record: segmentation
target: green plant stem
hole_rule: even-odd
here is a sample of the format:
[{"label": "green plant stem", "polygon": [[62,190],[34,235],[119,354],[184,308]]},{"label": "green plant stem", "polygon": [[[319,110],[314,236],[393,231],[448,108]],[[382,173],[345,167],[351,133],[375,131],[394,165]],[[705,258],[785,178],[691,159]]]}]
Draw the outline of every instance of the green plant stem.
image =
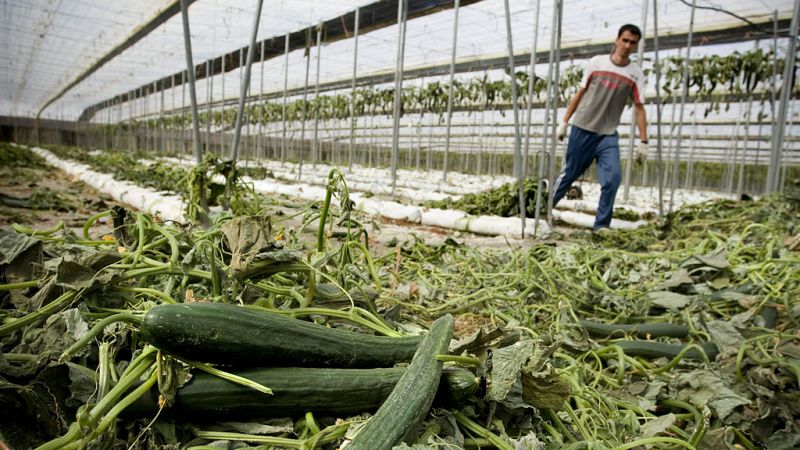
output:
[{"label": "green plant stem", "polygon": [[441,355],[436,355],[436,360],[444,362],[454,362],[466,366],[480,367],[483,364],[479,358],[470,356],[465,356],[449,355],[443,354]]},{"label": "green plant stem", "polygon": [[164,303],[173,304],[177,303],[177,301],[165,293],[157,289],[151,288],[141,287],[121,286],[117,286],[117,289],[124,292],[129,292],[146,294],[158,299],[162,300]]},{"label": "green plant stem", "polygon": [[6,291],[11,290],[24,289],[38,286],[41,281],[40,279],[26,281],[14,283],[0,284],[0,291]]},{"label": "green plant stem", "polygon": [[618,446],[612,448],[611,450],[625,450],[648,445],[653,444],[666,443],[675,444],[691,450],[695,450],[695,447],[688,443],[679,439],[668,437],[652,437],[641,439]]},{"label": "green plant stem", "polygon": [[74,448],[78,446],[83,447],[104,433],[112,424],[120,413],[128,406],[150,390],[157,380],[157,371],[153,370],[143,383],[122,399],[113,406],[108,413],[106,413],[98,423],[95,429]]},{"label": "green plant stem", "polygon": [[12,228],[17,232],[21,234],[29,235],[31,237],[43,236],[46,237],[51,235],[55,233],[64,228],[64,221],[62,220],[55,225],[50,228],[42,230],[38,230],[22,225],[16,223],[12,224]]},{"label": "green plant stem", "polygon": [[111,210],[107,210],[98,213],[92,216],[84,223],[83,228],[83,235],[84,239],[88,241],[92,240],[92,239],[89,233],[91,227],[95,222],[101,218],[106,217],[111,215],[112,211]]},{"label": "green plant stem", "polygon": [[142,320],[141,317],[131,314],[122,313],[120,314],[115,314],[100,320],[86,333],[61,354],[59,360],[64,361],[73,355],[88,344],[92,340],[102,333],[106,327],[114,323],[122,322],[132,324],[137,326],[141,324]]},{"label": "green plant stem", "polygon": [[480,425],[469,418],[460,411],[455,411],[454,416],[458,423],[475,435],[488,440],[492,445],[501,450],[514,450],[514,447],[504,440],[489,430]]},{"label": "green plant stem", "polygon": [[76,291],[68,291],[46,305],[35,311],[4,325],[0,326],[0,337],[5,336],[13,332],[38,321],[44,319],[66,307],[73,302],[79,293]]}]

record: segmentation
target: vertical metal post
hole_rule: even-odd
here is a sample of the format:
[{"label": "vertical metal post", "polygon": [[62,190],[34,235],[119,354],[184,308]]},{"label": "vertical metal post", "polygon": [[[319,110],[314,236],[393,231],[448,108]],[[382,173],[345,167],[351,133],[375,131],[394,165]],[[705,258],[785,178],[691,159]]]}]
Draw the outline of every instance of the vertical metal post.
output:
[{"label": "vertical metal post", "polygon": [[214,78],[212,72],[211,60],[207,61],[206,70],[207,89],[206,108],[206,146],[205,151],[209,151],[212,147],[211,142],[211,131],[210,133],[212,119],[213,87],[213,82]]},{"label": "vertical metal post", "polygon": [[749,132],[750,128],[752,107],[753,99],[751,93],[748,97],[748,103],[745,122],[744,142],[738,174],[738,179],[736,193],[737,198],[740,198],[743,193],[744,181],[744,169],[748,150],[748,146],[750,138]]},{"label": "vertical metal post", "polygon": [[692,117],[692,136],[690,144],[688,161],[686,174],[684,184],[687,188],[691,189],[693,186],[693,172],[694,158],[696,151],[696,142],[698,134],[697,118],[698,112],[698,105],[696,102]]},{"label": "vertical metal post", "polygon": [[221,84],[221,89],[220,108],[221,116],[220,139],[220,157],[223,158],[225,157],[225,138],[224,134],[226,125],[225,104],[225,87],[226,59],[227,59],[225,54],[223,54],[222,57]]},{"label": "vertical metal post", "polygon": [[284,80],[283,93],[282,116],[282,132],[281,155],[281,162],[285,163],[287,152],[287,128],[286,124],[287,102],[288,75],[289,55],[289,43],[290,33],[287,32],[285,36],[284,66]]},{"label": "vertical metal post", "polygon": [[237,161],[239,154],[239,149],[241,134],[241,128],[244,112],[244,108],[245,102],[249,88],[252,62],[254,58],[255,49],[255,45],[262,8],[263,0],[257,0],[257,4],[256,11],[253,23],[247,55],[247,60],[245,70],[241,84],[240,94],[233,140],[232,147],[232,160]]},{"label": "vertical metal post", "polygon": [[422,120],[421,114],[418,120],[416,129],[417,133],[417,144],[416,153],[415,170],[419,172],[420,166],[421,153],[422,143],[422,136],[421,132]]},{"label": "vertical metal post", "polygon": [[305,57],[306,61],[305,78],[303,90],[302,102],[301,125],[300,147],[297,179],[302,180],[302,172],[305,149],[305,133],[307,114],[307,100],[308,82],[310,67],[310,35],[307,34],[306,39]]},{"label": "vertical metal post", "polygon": [[780,166],[785,134],[788,108],[788,103],[793,83],[795,61],[796,59],[796,43],[798,35],[798,14],[800,14],[800,0],[795,0],[790,29],[790,34],[784,66],[784,70],[782,78],[782,85],[777,119],[772,134],[772,145],[767,180],[766,192],[770,193],[779,191]]},{"label": "vertical metal post", "polygon": [[430,173],[432,166],[432,159],[433,137],[434,114],[431,114],[430,117],[428,129],[428,137],[427,141],[428,143],[427,147],[426,164],[426,170]]},{"label": "vertical metal post", "polygon": [[[636,114],[634,105],[632,112],[630,131],[630,141],[624,177],[623,199],[627,201],[629,197],[630,182],[636,131]],[[649,0],[643,0],[642,5],[642,11],[640,24],[642,35],[637,51],[639,65],[643,70],[643,58],[645,42],[648,4]],[[640,92],[640,96],[644,99],[644,92]],[[646,162],[643,170],[646,170]]]},{"label": "vertical metal post", "polygon": [[659,60],[658,23],[658,11],[657,0],[653,0],[653,14],[654,36],[653,44],[654,48],[654,60],[656,87],[656,112],[657,118],[656,123],[657,147],[656,146],[657,161],[658,203],[659,215],[664,216],[663,205],[663,183],[664,179],[663,174],[662,151],[662,136],[661,129],[662,117],[660,79],[661,79],[661,68]]},{"label": "vertical metal post", "polygon": [[[556,179],[555,167],[556,151],[556,129],[558,107],[560,52],[561,28],[562,18],[563,0],[557,0],[555,5],[551,35],[550,72],[548,81],[547,114],[549,115],[552,102],[553,122],[550,132],[552,140],[552,144],[549,164],[550,168],[550,185],[552,186]],[[548,223],[552,226],[553,195],[548,195]],[[545,118],[545,144],[542,149],[542,155],[546,155],[547,147],[546,143],[549,118]],[[552,191],[554,192],[557,187],[553,186]]]},{"label": "vertical metal post", "polygon": [[481,109],[478,141],[478,150],[476,168],[476,175],[480,176],[482,171],[482,167],[483,140],[484,125],[485,115],[485,111],[483,108]]},{"label": "vertical metal post", "polygon": [[[544,178],[544,163],[547,158],[547,142],[550,135],[550,111],[555,109],[557,115],[558,107],[553,108],[553,94],[558,95],[558,81],[554,79],[556,60],[556,39],[559,39],[560,34],[558,32],[561,10],[561,0],[556,0],[553,10],[553,19],[550,25],[550,57],[547,66],[547,97],[544,108],[544,124],[542,134],[542,150],[540,154],[539,169],[539,185],[537,191],[542,191],[542,181]],[[553,209],[553,195],[547,195],[547,222],[552,224],[552,214],[550,213]],[[554,191],[558,186],[552,186],[552,179],[550,191]],[[537,204],[536,209],[537,214],[541,205]],[[554,120],[553,125],[553,132],[557,126]],[[541,200],[538,196],[536,200]]]},{"label": "vertical metal post", "polygon": [[[725,152],[725,158],[728,162],[725,172],[726,191],[730,193],[733,192],[733,186],[736,163],[738,156],[739,134],[741,119],[741,111],[738,111],[734,131],[731,137],[731,146],[728,147]],[[728,156],[732,149],[732,157]]]},{"label": "vertical metal post", "polygon": [[133,152],[133,129],[134,121],[133,117],[134,115],[134,111],[133,106],[135,97],[134,92],[129,92],[128,95],[129,117],[128,118],[128,148],[129,152]]},{"label": "vertical metal post", "polygon": [[319,109],[320,105],[319,96],[319,83],[320,75],[321,51],[322,21],[317,25],[316,48],[316,60],[314,100],[315,106],[313,111],[314,115],[314,129],[312,147],[312,166],[316,168],[317,160],[320,158],[319,153],[321,153],[318,141],[319,121]]},{"label": "vertical metal post", "polygon": [[[166,137],[165,134],[164,111],[165,93],[162,88],[160,95],[160,100],[159,123],[159,153],[164,153],[166,146],[165,141]],[[154,82],[154,89],[156,85],[156,82]]]},{"label": "vertical metal post", "polygon": [[393,194],[396,188],[397,168],[397,159],[399,148],[399,131],[402,96],[402,87],[404,59],[405,35],[407,0],[398,0],[398,43],[395,80],[394,105],[393,118],[393,131],[391,155],[392,191]]},{"label": "vertical metal post", "polygon": [[[181,110],[178,115],[175,112],[176,107],[175,104],[175,93],[176,89],[175,77],[174,73],[171,77],[171,102],[170,111],[172,112],[171,116],[176,117],[174,116],[180,117],[182,122],[185,112]],[[169,150],[170,154],[174,154],[176,145],[175,142],[175,135],[174,124],[173,127],[169,129],[169,133],[170,137],[169,142]]]},{"label": "vertical metal post", "polygon": [[[182,111],[185,110],[186,84],[187,72],[182,70],[181,75],[182,98],[181,109]],[[180,141],[180,152],[181,156],[185,151],[186,149],[185,140],[185,125],[183,121],[181,121],[181,125],[180,132],[181,130]]]},{"label": "vertical metal post", "polygon": [[[534,25],[532,31],[531,51],[530,52],[527,105],[527,117],[525,137],[525,147],[522,165],[523,165],[523,175],[528,175],[528,157],[530,149],[534,91],[536,78],[535,69],[537,62],[537,54],[540,11],[540,0],[536,0],[536,11],[534,17]],[[534,233],[538,230],[538,226],[540,217],[539,208],[541,204],[541,196],[542,180],[537,178],[537,189],[535,202],[534,221]],[[477,166],[480,167],[480,159]]]},{"label": "vertical metal post", "polygon": [[683,86],[681,96],[681,102],[679,112],[677,140],[673,162],[673,170],[671,176],[671,188],[669,206],[669,212],[673,212],[674,202],[674,195],[677,188],[680,168],[680,158],[682,139],[682,128],[685,102],[688,95],[689,85],[689,60],[691,56],[693,30],[696,4],[696,0],[692,0],[692,4],[686,50],[686,55],[684,61],[682,76],[682,82]]},{"label": "vertical metal post", "polygon": [[266,42],[261,42],[260,67],[260,80],[258,102],[259,114],[257,115],[258,121],[256,144],[256,151],[257,157],[266,157],[266,150],[262,150],[263,145],[262,136],[265,106],[263,102],[264,80],[265,52]]},{"label": "vertical metal post", "polygon": [[353,73],[351,81],[351,87],[350,110],[351,117],[350,126],[350,140],[348,152],[348,170],[352,171],[352,164],[355,141],[356,115],[355,110],[355,103],[356,99],[355,94],[357,72],[358,52],[359,29],[360,17],[360,7],[357,7],[355,11],[354,26],[354,45],[353,68]]},{"label": "vertical metal post", "polygon": [[504,0],[505,19],[507,36],[508,66],[509,73],[511,80],[514,135],[514,175],[516,176],[518,185],[518,195],[521,224],[521,231],[520,236],[524,238],[526,211],[524,193],[524,177],[522,169],[521,144],[521,140],[519,126],[519,112],[517,82],[514,61],[513,44],[509,0]]},{"label": "vertical metal post", "polygon": [[[458,19],[460,0],[454,0],[454,21],[453,26],[451,56],[449,74],[449,82],[447,104],[446,131],[445,149],[443,163],[443,181],[447,182],[448,164],[448,158],[450,146],[452,110],[453,96],[455,61],[457,46]],[[511,41],[509,35],[509,46]],[[513,60],[513,55],[510,56]]]},{"label": "vertical metal post", "polygon": [[776,111],[777,97],[777,89],[778,53],[778,10],[776,9],[773,13],[773,43],[772,48],[773,60],[771,82],[770,102],[771,114],[771,120],[773,129],[774,131],[775,121],[777,116]]},{"label": "vertical metal post", "polygon": [[202,155],[200,147],[200,140],[199,121],[195,88],[194,65],[192,59],[192,54],[189,25],[187,0],[181,0],[181,5],[185,46],[187,69],[191,108],[193,124],[193,147],[195,159],[198,164],[202,161]]},{"label": "vertical metal post", "polygon": [[[142,116],[144,124],[144,152],[147,153],[149,149],[149,133],[148,102],[147,88],[146,86],[142,88],[142,99],[143,105],[142,112]],[[97,136],[97,130],[94,135]],[[95,126],[95,130],[98,128]]]}]

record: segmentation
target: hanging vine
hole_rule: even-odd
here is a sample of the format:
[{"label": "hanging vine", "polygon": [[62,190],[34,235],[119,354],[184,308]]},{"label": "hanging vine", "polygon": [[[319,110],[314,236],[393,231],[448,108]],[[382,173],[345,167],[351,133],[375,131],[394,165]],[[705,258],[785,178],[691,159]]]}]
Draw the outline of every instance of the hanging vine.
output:
[{"label": "hanging vine", "polygon": [[[731,101],[742,100],[755,93],[770,92],[775,54],[770,50],[755,49],[744,53],[736,51],[727,56],[711,55],[691,59],[689,63],[689,92],[700,102],[708,103],[705,115],[719,111],[724,104],[726,111]],[[394,88],[367,87],[354,92],[320,96],[306,101],[307,116],[315,112],[320,120],[345,119],[353,114],[360,116],[380,114],[390,116],[393,112]],[[469,111],[496,110],[502,113],[511,107],[511,82],[507,71],[504,79],[491,80],[486,74],[462,81],[453,80],[453,109]],[[409,86],[402,89],[401,114],[414,112],[438,114],[441,120],[447,109],[449,85],[445,82],[436,80],[419,86]],[[663,92],[669,98],[682,90],[684,57],[673,56],[663,60],[661,70]],[[265,124],[283,121],[283,102],[266,102],[247,106],[246,119],[251,124]],[[585,70],[581,65],[573,64],[562,71],[559,78],[558,101],[564,105],[578,89]],[[199,114],[201,126],[211,123],[215,128],[229,129],[235,125],[236,107]],[[191,123],[191,116],[187,113],[132,122],[131,126],[163,127],[169,129],[178,129]],[[513,76],[518,86],[518,102],[521,107],[528,107],[528,72],[519,71]],[[286,121],[302,120],[303,100],[295,100],[286,105]],[[533,86],[535,102],[541,102],[548,79],[536,75]],[[644,71],[646,77],[654,72],[652,61],[645,58]],[[783,74],[784,59],[777,59],[777,74]]]}]

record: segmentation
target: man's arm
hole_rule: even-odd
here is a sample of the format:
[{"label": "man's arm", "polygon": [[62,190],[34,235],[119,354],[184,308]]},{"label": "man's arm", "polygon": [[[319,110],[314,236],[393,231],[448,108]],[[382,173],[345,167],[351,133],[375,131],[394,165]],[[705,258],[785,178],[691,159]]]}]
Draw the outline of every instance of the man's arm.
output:
[{"label": "man's arm", "polygon": [[647,129],[647,123],[646,112],[643,104],[635,104],[635,118],[639,131],[640,141],[646,143],[648,142]]},{"label": "man's arm", "polygon": [[581,87],[573,96],[569,103],[566,111],[564,116],[562,120],[563,123],[568,123],[571,117],[574,113],[578,106],[586,90],[586,87]]}]

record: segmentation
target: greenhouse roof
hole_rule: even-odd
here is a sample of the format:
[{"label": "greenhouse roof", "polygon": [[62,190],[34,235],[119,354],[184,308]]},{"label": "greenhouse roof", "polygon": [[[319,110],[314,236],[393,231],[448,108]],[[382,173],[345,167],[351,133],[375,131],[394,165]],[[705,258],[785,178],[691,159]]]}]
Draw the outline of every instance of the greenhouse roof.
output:
[{"label": "greenhouse roof", "polygon": [[[75,120],[88,108],[111,99],[121,99],[147,85],[171,99],[184,94],[178,78],[186,66],[179,2],[162,0],[114,2],[90,0],[3,0],[0,115],[65,119]],[[319,83],[332,83],[351,79],[355,46],[350,25],[356,6],[381,12],[383,22],[371,17],[376,25],[359,35],[357,70],[359,77],[394,72],[397,50],[396,1],[352,0],[286,0],[264,2],[257,39],[282,48],[286,33],[299,33],[322,22],[339,20],[346,35],[324,37],[320,55]],[[207,61],[215,61],[213,73],[221,73],[221,55],[227,55],[224,82],[218,74],[213,82],[200,75],[197,86],[198,102],[239,96],[241,73],[237,54],[248,47],[257,1],[196,0],[188,7],[195,66],[203,68]],[[641,23],[643,1],[611,0],[603,2],[565,1],[561,41],[564,48],[599,46],[612,42],[621,23]],[[447,65],[451,56],[454,13],[450,2],[411,0],[408,9],[425,13],[410,17],[407,25],[404,64],[407,71]],[[698,0],[694,23],[695,31],[735,29],[741,41],[772,37],[772,17],[776,11],[783,27],[792,13],[793,3],[787,0],[733,0],[722,3]],[[503,0],[461,1],[456,56],[461,64],[502,57],[508,53]],[[554,2],[550,0],[509,0],[514,51],[517,56],[531,52],[537,5],[540,1],[536,46],[538,52],[546,52],[551,46],[551,33]],[[691,1],[665,0],[658,2],[659,37],[686,34],[690,25]],[[281,53],[254,65],[250,86],[251,93],[283,90],[285,59]],[[301,41],[288,56],[288,89],[304,86],[306,63]],[[648,2],[647,21],[643,26],[646,37],[653,36],[653,2]],[[315,84],[317,49],[311,49],[311,84]]]}]

